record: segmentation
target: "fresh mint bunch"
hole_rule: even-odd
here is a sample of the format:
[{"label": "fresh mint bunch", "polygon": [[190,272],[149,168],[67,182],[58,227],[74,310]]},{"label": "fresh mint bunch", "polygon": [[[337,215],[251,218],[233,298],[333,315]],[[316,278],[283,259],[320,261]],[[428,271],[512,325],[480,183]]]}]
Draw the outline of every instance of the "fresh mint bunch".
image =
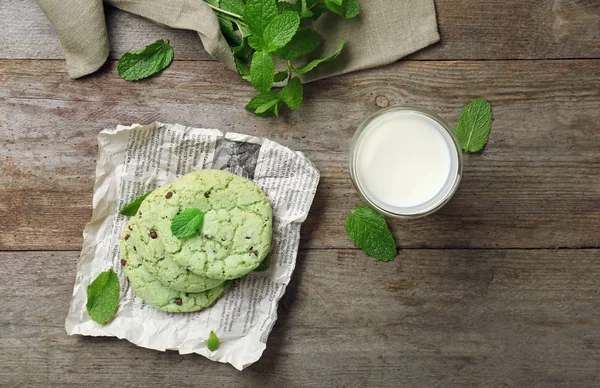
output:
[{"label": "fresh mint bunch", "polygon": [[[283,103],[292,111],[299,107],[303,98],[303,89],[301,81],[297,76],[309,72],[322,63],[328,62],[336,58],[344,47],[344,40],[341,41],[336,51],[327,57],[312,60],[304,64],[297,65],[298,58],[310,54],[322,43],[322,38],[309,25],[311,21],[319,18],[324,12],[331,11],[345,18],[352,18],[358,15],[360,9],[357,0],[299,0],[294,4],[285,1],[271,0],[204,0],[216,12],[222,32],[232,49],[235,65],[240,76],[251,83],[258,92],[244,108],[260,116],[279,115],[279,109]],[[276,71],[276,61],[288,64],[286,70]],[[273,91],[274,84],[284,82],[283,87]]]}]

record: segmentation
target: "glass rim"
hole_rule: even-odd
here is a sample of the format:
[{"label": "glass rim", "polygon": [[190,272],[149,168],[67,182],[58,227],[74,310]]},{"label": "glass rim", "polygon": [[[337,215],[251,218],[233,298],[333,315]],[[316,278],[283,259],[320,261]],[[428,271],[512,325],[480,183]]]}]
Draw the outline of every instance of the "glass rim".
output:
[{"label": "glass rim", "polygon": [[[420,218],[432,214],[444,206],[453,196],[457,190],[462,176],[463,162],[462,151],[459,143],[452,129],[447,122],[436,114],[427,110],[412,106],[404,105],[381,109],[372,114],[364,120],[358,127],[354,134],[351,142],[349,160],[349,168],[352,182],[355,188],[363,200],[372,208],[382,214],[393,218],[410,219]],[[457,170],[450,188],[444,197],[432,207],[420,212],[409,214],[405,214],[391,211],[382,207],[369,198],[365,191],[361,186],[356,175],[355,155],[357,148],[360,143],[359,140],[364,131],[373,120],[385,114],[394,111],[410,111],[415,112],[431,119],[438,123],[446,132],[452,140],[457,158]]]}]

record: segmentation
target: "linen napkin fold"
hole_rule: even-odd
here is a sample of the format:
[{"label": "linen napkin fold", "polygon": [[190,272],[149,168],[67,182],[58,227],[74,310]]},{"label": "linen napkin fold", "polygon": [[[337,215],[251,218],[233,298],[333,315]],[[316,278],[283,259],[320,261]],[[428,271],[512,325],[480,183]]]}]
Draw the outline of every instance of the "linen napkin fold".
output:
[{"label": "linen napkin fold", "polygon": [[[357,18],[345,19],[330,13],[324,15],[312,26],[326,39],[320,50],[323,56],[334,52],[342,37],[347,44],[337,60],[320,65],[304,81],[312,80],[392,63],[403,57],[438,41],[439,37],[433,0],[360,0],[361,12]],[[107,60],[109,47],[102,0],[36,0],[55,30],[65,53],[68,73],[71,78],[77,78],[94,72]],[[104,3],[173,28],[192,30],[197,32],[206,50],[210,55],[233,69],[234,67],[231,51],[220,31],[216,15],[202,0],[105,0]],[[148,37],[149,43],[162,37]]]}]

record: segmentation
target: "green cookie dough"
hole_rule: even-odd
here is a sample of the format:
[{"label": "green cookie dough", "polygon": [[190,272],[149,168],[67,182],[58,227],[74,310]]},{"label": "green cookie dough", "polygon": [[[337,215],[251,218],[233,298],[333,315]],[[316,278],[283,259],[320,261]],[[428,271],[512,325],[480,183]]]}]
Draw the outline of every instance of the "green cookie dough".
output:
[{"label": "green cookie dough", "polygon": [[[168,257],[158,259],[150,256],[145,256],[142,243],[142,249],[140,250],[142,262],[147,271],[155,278],[166,285],[167,287],[177,291],[188,292],[202,292],[216,287],[223,282],[221,280],[211,279],[187,270]],[[125,228],[123,234],[123,238],[128,235],[133,236],[138,242],[142,240],[139,237],[139,229],[137,225],[137,218],[140,216],[133,216]],[[140,247],[135,248],[140,249]]]},{"label": "green cookie dough", "polygon": [[[241,277],[258,267],[269,251],[272,237],[272,209],[266,196],[256,184],[244,178],[222,170],[197,170],[153,191],[142,203],[135,221],[138,229],[138,241],[136,246],[147,267],[151,269],[151,263],[167,260],[173,260],[185,269],[202,276],[218,280],[229,280]],[[190,208],[198,208],[205,214],[202,229],[195,236],[179,240],[171,233],[170,226],[172,219],[180,213]],[[164,273],[160,272],[160,279],[164,281]]]},{"label": "green cookie dough", "polygon": [[147,303],[162,311],[175,313],[176,312],[189,312],[198,311],[210,307],[229,286],[229,281],[223,282],[216,287],[204,292],[192,293],[180,292],[169,288],[152,276],[143,264],[141,259],[135,248],[136,240],[134,235],[130,235],[126,240],[127,230],[127,226],[120,245],[121,262],[125,274],[131,287],[136,294]]}]

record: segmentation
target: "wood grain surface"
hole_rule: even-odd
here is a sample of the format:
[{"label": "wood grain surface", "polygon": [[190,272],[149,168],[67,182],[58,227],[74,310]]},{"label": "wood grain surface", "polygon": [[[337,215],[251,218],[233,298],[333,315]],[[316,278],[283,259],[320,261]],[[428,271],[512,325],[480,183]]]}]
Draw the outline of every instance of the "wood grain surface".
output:
[{"label": "wood grain surface", "polygon": [[[305,86],[305,101],[298,111],[284,113],[282,119],[257,119],[242,108],[254,92],[248,84],[207,56],[195,32],[173,30],[106,6],[112,59],[96,74],[76,81],[68,79],[60,45],[41,11],[32,0],[0,1],[0,222],[0,387],[126,386],[307,387],[600,387],[600,22],[600,2],[595,0],[435,0],[442,41],[393,65],[314,82]],[[199,356],[147,350],[116,338],[67,337],[64,328],[85,223],[90,219],[97,149],[96,137],[101,128],[155,120],[265,136],[305,153],[321,171],[322,178],[310,215],[304,224],[297,268],[278,309],[278,319],[261,360],[242,372]],[[440,212],[420,220],[389,220],[400,249],[395,262],[381,264],[354,248],[344,233],[343,220],[350,210],[361,202],[349,179],[347,153],[353,131],[365,117],[383,107],[409,104],[429,109],[454,125],[463,106],[474,97],[486,97],[493,105],[494,121],[490,142],[483,153],[465,155],[464,175],[458,193]],[[177,59],[162,75],[132,84],[116,77],[115,57],[160,38],[171,39]]]},{"label": "wood grain surface", "polygon": [[[466,155],[463,181],[454,199],[441,212],[421,220],[390,220],[400,247],[423,248],[519,248],[600,247],[600,151],[600,139],[596,131],[600,116],[600,62],[593,60],[545,61],[405,61],[387,67],[342,76],[307,85],[305,102],[297,112],[286,112],[283,119],[257,120],[242,108],[253,93],[251,87],[217,62],[175,62],[162,76],[132,84],[116,77],[113,61],[98,75],[77,81],[68,80],[62,61],[1,61],[0,74],[6,110],[0,118],[4,131],[0,132],[0,164],[4,173],[0,176],[0,249],[27,250],[80,249],[82,227],[90,219],[97,132],[120,123],[159,121],[217,128],[269,137],[307,154],[323,174],[311,215],[304,226],[303,248],[351,248],[343,229],[343,218],[361,201],[351,184],[347,167],[347,154],[352,134],[359,122],[381,107],[408,104],[431,109],[454,125],[463,105],[475,96],[487,96],[494,108],[493,132],[487,149],[482,154]],[[54,222],[63,214],[69,214],[68,222]],[[20,216],[16,221],[11,215],[17,210]],[[49,226],[45,228],[31,227],[38,223]]]},{"label": "wood grain surface", "polygon": [[0,381],[10,386],[144,386],[178,387],[199,385],[221,387],[416,387],[469,387],[476,386],[543,387],[592,387],[598,385],[600,298],[597,281],[600,274],[600,250],[406,250],[393,263],[380,263],[365,258],[356,250],[301,250],[297,269],[278,310],[279,317],[262,359],[241,373],[230,366],[211,362],[200,356],[151,351],[114,338],[67,337],[64,332],[64,318],[68,308],[78,255],[74,252],[22,252],[0,253],[0,282],[5,285],[0,300],[3,310],[0,319],[1,328]]},{"label": "wood grain surface", "polygon": [[[471,59],[525,59],[596,58],[600,56],[600,3],[596,0],[512,0],[435,0],[437,14],[442,41],[414,55],[414,58],[428,60]],[[32,0],[12,0],[0,2],[0,18],[3,22],[0,34],[0,58],[36,59],[63,58],[60,44],[49,23],[37,6]],[[111,47],[110,58],[119,58],[124,52],[142,47],[158,39],[170,39],[175,51],[176,59],[210,59],[195,32],[172,30],[131,14],[106,6],[105,13]]]}]

